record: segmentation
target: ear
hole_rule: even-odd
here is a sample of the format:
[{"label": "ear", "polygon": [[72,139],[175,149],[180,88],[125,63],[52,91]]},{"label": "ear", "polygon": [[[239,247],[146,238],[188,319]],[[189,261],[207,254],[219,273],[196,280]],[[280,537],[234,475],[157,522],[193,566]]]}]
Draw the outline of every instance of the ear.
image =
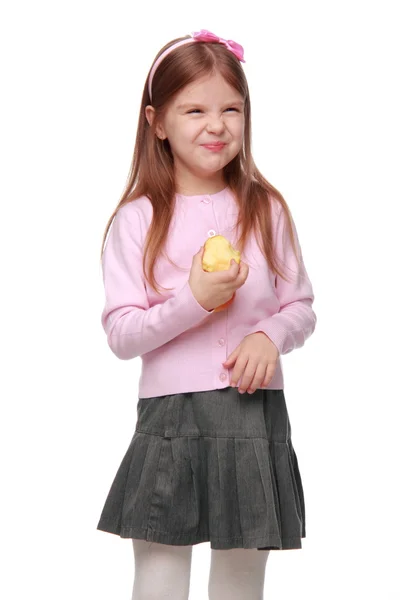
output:
[{"label": "ear", "polygon": [[[150,126],[152,125],[155,118],[155,109],[151,105],[147,105],[145,108],[145,115],[148,122]],[[163,127],[161,123],[157,121],[156,126],[156,133],[157,137],[162,140],[166,138],[166,135]]]}]

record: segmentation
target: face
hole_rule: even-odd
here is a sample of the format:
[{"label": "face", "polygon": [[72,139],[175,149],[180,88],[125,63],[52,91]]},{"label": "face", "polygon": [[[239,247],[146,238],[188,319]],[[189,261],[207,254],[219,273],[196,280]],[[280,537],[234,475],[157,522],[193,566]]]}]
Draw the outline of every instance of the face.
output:
[{"label": "face", "polygon": [[[214,180],[222,179],[222,169],[241,151],[244,134],[244,103],[240,94],[226,82],[219,73],[196,80],[178,93],[168,107],[163,119],[156,129],[160,139],[168,139],[173,155],[177,181],[188,182],[201,179]],[[149,121],[152,117],[151,107],[147,107],[146,111]]]}]

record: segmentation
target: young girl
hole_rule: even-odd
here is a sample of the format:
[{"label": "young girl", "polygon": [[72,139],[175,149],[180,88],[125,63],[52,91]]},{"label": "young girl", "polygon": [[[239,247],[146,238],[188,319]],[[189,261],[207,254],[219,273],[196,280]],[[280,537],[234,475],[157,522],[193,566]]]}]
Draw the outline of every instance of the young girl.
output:
[{"label": "young girl", "polygon": [[[109,491],[97,529],[132,539],[135,558],[134,600],[163,598],[188,599],[192,546],[209,540],[212,549],[209,594],[211,600],[261,599],[268,551],[301,548],[301,538],[305,538],[305,511],[303,489],[285,400],[281,356],[303,346],[315,329],[314,294],[304,263],[294,222],[283,196],[260,174],[251,155],[250,97],[243,67],[243,47],[203,30],[169,43],[159,52],[146,80],[142,98],[135,149],[128,185],[106,228],[101,251],[106,301],[101,320],[112,352],[123,361],[142,357],[136,429]],[[222,234],[241,254],[240,265],[233,261],[228,271],[208,272],[202,269],[203,246],[208,237]],[[222,310],[217,309],[233,297],[233,301]],[[113,220],[106,248],[104,242]]]}]

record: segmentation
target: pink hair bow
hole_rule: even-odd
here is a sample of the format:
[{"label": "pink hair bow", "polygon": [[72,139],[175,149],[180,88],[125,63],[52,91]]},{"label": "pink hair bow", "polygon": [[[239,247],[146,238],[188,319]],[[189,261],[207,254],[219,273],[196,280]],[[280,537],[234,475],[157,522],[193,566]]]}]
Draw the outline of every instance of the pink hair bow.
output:
[{"label": "pink hair bow", "polygon": [[207,30],[202,29],[198,32],[193,33],[192,36],[196,41],[213,42],[217,42],[222,44],[226,46],[241,62],[245,63],[244,56],[244,51],[243,47],[239,44],[232,40],[226,40],[218,36]]},{"label": "pink hair bow", "polygon": [[241,62],[245,62],[243,57],[244,51],[242,46],[232,40],[226,40],[206,30],[201,30],[192,34],[191,37],[187,37],[168,47],[156,60],[153,65],[149,75],[148,87],[150,100],[152,99],[152,82],[155,72],[162,61],[170,52],[183,45],[194,41],[199,42],[217,42],[226,46]]}]

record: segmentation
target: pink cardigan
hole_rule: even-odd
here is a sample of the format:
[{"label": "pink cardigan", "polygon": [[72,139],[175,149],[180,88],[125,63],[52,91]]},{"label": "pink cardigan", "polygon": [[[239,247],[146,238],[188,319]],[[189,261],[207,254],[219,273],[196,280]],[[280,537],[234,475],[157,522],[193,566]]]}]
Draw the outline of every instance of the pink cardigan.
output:
[{"label": "pink cardigan", "polygon": [[[291,278],[291,283],[272,275],[253,235],[242,254],[242,258],[249,266],[249,274],[245,284],[237,290],[233,303],[225,310],[218,312],[208,312],[194,298],[188,280],[193,257],[210,235],[223,234],[236,248],[234,227],[238,212],[233,194],[229,188],[211,195],[176,196],[176,209],[171,223],[166,250],[168,255],[180,268],[175,268],[162,255],[156,263],[155,273],[157,282],[165,287],[173,288],[162,295],[156,294],[143,279],[142,254],[146,232],[151,224],[152,208],[150,200],[144,195],[119,209],[111,226],[104,250],[102,263],[105,294],[105,304],[101,319],[110,349],[119,359],[128,360],[140,356],[143,363],[139,383],[139,398],[223,388],[229,386],[231,370],[224,368],[222,364],[245,336],[261,330],[273,341],[281,356],[301,347],[314,331],[316,324],[316,316],[312,308],[314,297],[312,286],[305,268],[295,225],[296,242],[300,252],[302,269],[298,270],[284,225],[284,214],[279,203],[274,199],[272,212],[274,239],[278,255],[291,270],[285,269],[285,274]],[[274,375],[268,389],[283,389],[284,385],[280,355]]]}]

